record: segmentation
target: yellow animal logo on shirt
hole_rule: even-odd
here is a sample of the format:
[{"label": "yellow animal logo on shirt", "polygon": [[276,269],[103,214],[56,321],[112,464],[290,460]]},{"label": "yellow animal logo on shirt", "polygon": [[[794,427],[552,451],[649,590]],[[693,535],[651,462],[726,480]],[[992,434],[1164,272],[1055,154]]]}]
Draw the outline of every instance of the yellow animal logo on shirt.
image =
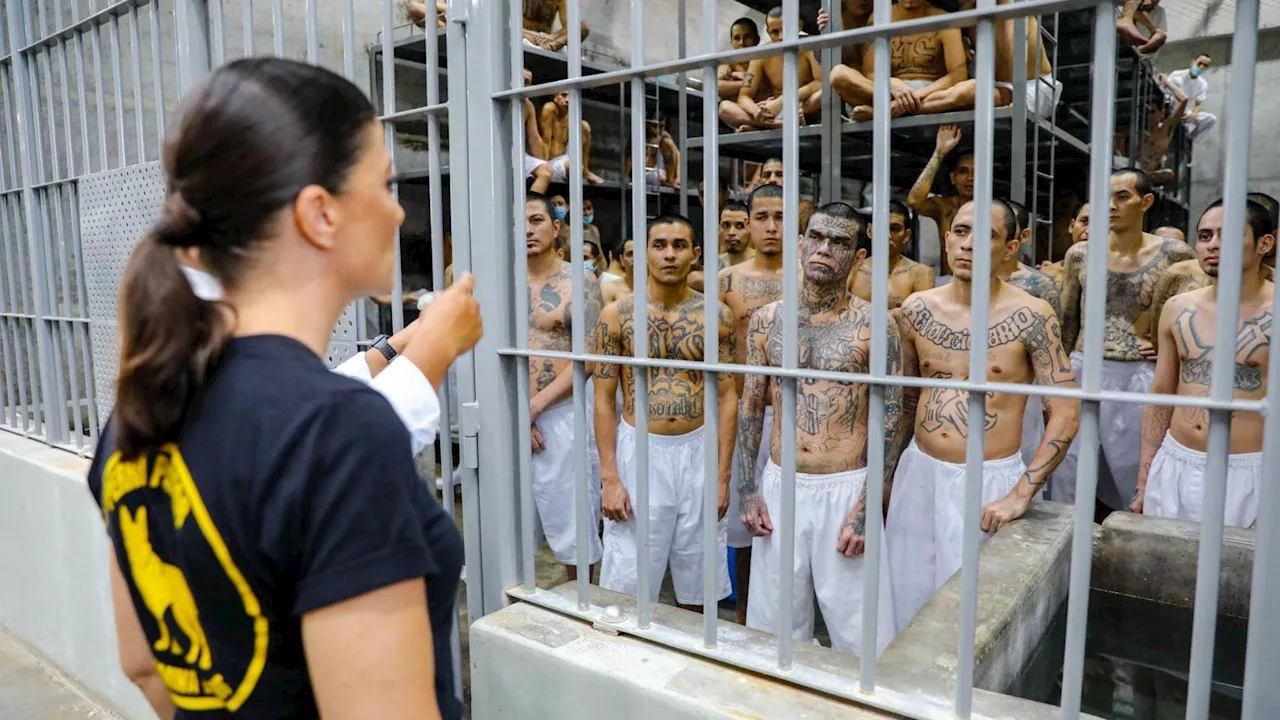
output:
[{"label": "yellow animal logo on shirt", "polygon": [[132,578],[148,610],[154,616],[161,635],[153,644],[155,651],[182,654],[182,648],[169,626],[166,615],[171,617],[189,644],[185,656],[186,663],[207,671],[212,666],[211,653],[205,633],[199,622],[199,616],[193,595],[181,570],[161,560],[150,543],[146,507],[141,507],[133,514],[126,508],[121,508],[119,516],[121,534],[125,548]]},{"label": "yellow animal logo on shirt", "polygon": [[177,446],[171,443],[150,454],[126,460],[117,451],[104,463],[99,501],[111,535],[119,564],[134,592],[134,604],[154,652],[157,669],[177,708],[190,711],[239,710],[253,693],[265,667],[270,638],[269,623],[253,589],[239,568]]}]

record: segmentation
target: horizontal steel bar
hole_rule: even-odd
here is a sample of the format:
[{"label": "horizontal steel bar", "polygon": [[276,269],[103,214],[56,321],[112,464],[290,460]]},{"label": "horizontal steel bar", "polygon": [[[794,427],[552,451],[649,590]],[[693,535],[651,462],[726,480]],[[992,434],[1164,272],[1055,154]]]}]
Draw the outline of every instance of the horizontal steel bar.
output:
[{"label": "horizontal steel bar", "polygon": [[[891,120],[891,130],[937,126],[947,124],[970,123],[974,122],[975,110],[905,116]],[[751,144],[763,141],[781,141],[782,130],[758,130],[746,132],[721,134],[719,138],[719,145]],[[1043,120],[1036,120],[1029,117],[1027,122],[1038,124],[1042,131],[1048,132],[1085,154],[1089,152],[1088,144],[1060,127]],[[873,133],[873,121],[841,123],[840,129],[841,135]],[[820,137],[822,125],[809,125],[799,129],[799,137]],[[994,109],[994,120],[1013,119],[1013,107],[1002,107]],[[689,148],[702,148],[703,136],[689,138]]]},{"label": "horizontal steel bar", "polygon": [[448,103],[434,104],[388,114],[378,118],[385,123],[393,123],[423,117],[432,114],[447,114],[449,107]]},{"label": "horizontal steel bar", "polygon": [[[628,615],[620,622],[610,622],[604,616],[604,608],[594,603],[584,610],[579,608],[576,600],[554,591],[535,588],[531,591],[517,585],[510,588],[507,593],[510,598],[665,646],[774,678],[799,687],[816,690],[862,706],[883,710],[898,716],[920,720],[955,720],[955,716],[945,699],[926,695],[913,688],[906,691],[897,691],[883,684],[877,685],[874,692],[864,692],[855,672],[845,675],[797,663],[784,670],[778,667],[775,656],[767,644],[758,643],[761,649],[757,650],[746,643],[732,641],[728,636],[730,628],[723,628],[724,633],[714,647],[707,647],[698,634],[653,622],[641,628],[635,617]],[[992,720],[990,716],[974,713],[971,720]]]},{"label": "horizontal steel bar", "polygon": [[119,0],[68,26],[34,42],[19,50],[26,55],[45,46],[54,47],[59,39],[70,40],[79,32],[96,25],[104,24],[112,16],[123,17],[131,9],[140,8],[150,4],[155,0]]},{"label": "horizontal steel bar", "polygon": [[89,318],[82,318],[62,316],[40,316],[27,314],[6,312],[0,312],[0,318],[7,318],[29,320],[40,320],[50,322],[58,322],[81,323],[87,324],[90,322]]},{"label": "horizontal steel bar", "polygon": [[769,57],[782,56],[787,50],[815,51],[847,45],[868,43],[878,37],[897,37],[974,26],[979,19],[1004,20],[1091,7],[1094,3],[1089,0],[1026,0],[1017,3],[998,5],[991,9],[958,11],[883,25],[873,25],[827,34],[812,35],[740,49],[701,54],[685,58],[538,85],[500,91],[492,94],[493,99],[505,99],[515,97],[535,97],[573,88],[582,89],[614,84],[651,76],[672,75],[698,69],[709,64],[736,64]]},{"label": "horizontal steel bar", "polygon": [[7,312],[0,312],[0,318],[6,318],[28,320],[33,321],[39,319],[38,316],[31,314]]},{"label": "horizontal steel bar", "polygon": [[500,356],[518,358],[542,358],[644,367],[727,373],[767,375],[773,377],[890,385],[909,387],[951,389],[979,392],[1140,404],[1156,404],[1160,406],[1266,413],[1266,401],[1248,400],[1214,401],[1207,397],[1162,395],[1105,391],[1091,393],[1075,388],[1064,388],[1034,384],[994,383],[977,383],[902,376],[877,377],[869,374],[826,371],[805,368],[790,370],[777,367],[757,366],[606,355],[582,354],[542,350],[524,350],[508,348],[497,351]]}]

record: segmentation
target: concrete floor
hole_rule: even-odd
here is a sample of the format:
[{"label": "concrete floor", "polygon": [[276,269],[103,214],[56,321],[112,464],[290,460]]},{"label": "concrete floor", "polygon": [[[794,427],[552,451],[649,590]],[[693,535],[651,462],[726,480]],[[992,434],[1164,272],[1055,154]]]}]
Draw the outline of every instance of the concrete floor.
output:
[{"label": "concrete floor", "polygon": [[0,631],[0,718],[11,720],[119,720],[118,716],[91,700],[63,677],[52,671],[33,654],[4,633]]}]

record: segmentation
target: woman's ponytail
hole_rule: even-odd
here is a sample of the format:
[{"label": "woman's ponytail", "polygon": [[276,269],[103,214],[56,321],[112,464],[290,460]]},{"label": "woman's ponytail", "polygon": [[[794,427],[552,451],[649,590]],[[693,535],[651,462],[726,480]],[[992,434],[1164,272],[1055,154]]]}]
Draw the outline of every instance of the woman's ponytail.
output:
[{"label": "woman's ponytail", "polygon": [[114,414],[116,447],[127,460],[176,439],[189,406],[197,399],[220,355],[230,333],[227,312],[221,305],[198,299],[179,266],[174,249],[201,246],[203,233],[199,215],[186,204],[179,193],[170,193],[163,216],[133,251],[126,266],[118,303],[121,317],[121,357]]}]

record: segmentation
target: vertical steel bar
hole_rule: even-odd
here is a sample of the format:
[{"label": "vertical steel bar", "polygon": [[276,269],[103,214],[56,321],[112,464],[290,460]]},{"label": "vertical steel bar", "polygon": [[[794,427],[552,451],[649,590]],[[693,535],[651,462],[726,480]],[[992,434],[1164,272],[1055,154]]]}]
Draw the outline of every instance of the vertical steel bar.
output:
[{"label": "vertical steel bar", "polygon": [[[1280,622],[1280,564],[1276,560],[1280,545],[1280,522],[1259,522],[1255,532],[1255,548],[1244,674],[1242,720],[1269,720],[1280,717],[1280,689],[1275,682],[1274,669],[1280,666],[1280,644],[1274,642]],[[1280,461],[1280,417],[1275,416],[1275,408],[1280,407],[1280,383],[1269,381],[1265,398],[1269,412],[1265,422],[1262,468],[1275,468]],[[1258,517],[1270,519],[1280,517],[1280,490],[1274,482],[1262,482],[1259,488]],[[1280,353],[1271,352],[1268,361],[1268,378],[1280,378]],[[1280,282],[1274,285],[1273,303],[1280,308]]]},{"label": "vertical steel bar", "polygon": [[[782,240],[783,244],[783,369],[798,368],[798,346],[797,313],[799,292],[798,237],[799,145],[798,53],[792,49],[783,54],[783,152],[784,202]],[[794,377],[782,380],[781,410],[775,416],[781,422],[782,446],[782,494],[779,525],[782,533],[780,548],[781,563],[778,595],[778,668],[785,670],[791,668],[793,651],[793,596],[795,541],[796,386]],[[783,29],[785,42],[798,38],[799,19],[797,2],[783,2]]]},{"label": "vertical steel bar", "polygon": [[[970,298],[971,313],[969,381],[983,385],[987,379],[989,304],[993,269],[991,260],[993,183],[995,28],[992,20],[984,19],[977,23],[975,126],[975,185]],[[955,714],[960,718],[968,718],[971,712],[975,663],[974,655],[978,602],[978,556],[981,539],[980,519],[982,502],[985,437],[983,422],[986,406],[986,393],[968,392],[969,426],[966,441],[966,477],[963,520],[962,587],[958,645]],[[993,9],[996,0],[978,0],[978,9]],[[1020,64],[1015,54],[1014,65]],[[1020,90],[1014,88],[1015,99]]]},{"label": "vertical steel bar", "polygon": [[[571,288],[571,338],[572,352],[577,355],[586,353],[585,280],[583,262],[583,226],[582,219],[583,195],[582,101],[580,89],[574,88],[569,91],[569,182],[571,212],[567,219],[570,224]],[[577,584],[579,609],[586,610],[590,604],[590,536],[595,530],[590,504],[587,447],[586,367],[584,362],[575,359],[572,364],[573,384],[574,441],[572,462],[574,475],[576,528],[577,532]],[[568,0],[568,22],[567,33],[568,76],[571,80],[582,75],[580,20],[580,0]]]},{"label": "vertical steel bar", "polygon": [[[679,211],[682,216],[689,218],[689,200],[687,190],[689,184],[688,173],[688,149],[689,127],[688,104],[688,73],[682,71],[678,77],[678,142],[680,154],[679,167],[680,185],[677,189],[679,193]],[[683,58],[688,56],[687,33],[687,11],[686,0],[678,0],[678,57]],[[719,197],[712,188],[708,187],[706,197]],[[706,52],[714,52],[715,46],[709,45]]]},{"label": "vertical steel bar", "polygon": [[[25,370],[18,331],[20,320],[5,318],[3,330],[6,342],[12,332],[12,355],[7,342],[5,347],[6,377],[16,388],[16,395],[12,388],[9,392],[9,403],[10,424],[20,430],[25,429],[28,412],[25,385],[23,381]],[[0,199],[0,229],[3,233],[5,264],[11,271],[7,289],[9,297],[5,307],[8,312],[21,313],[19,289],[24,268],[14,260],[13,250],[19,239],[16,233],[11,231],[8,195],[2,195]],[[6,134],[6,152],[11,154],[12,134]],[[5,111],[8,118],[7,93]],[[0,84],[4,84],[4,79],[0,77]]]},{"label": "vertical steel bar", "polygon": [[126,129],[125,131],[121,49],[119,21],[115,15],[111,15],[108,22],[113,82],[117,137],[117,153],[119,167],[127,166]]},{"label": "vertical steel bar", "polygon": [[[1084,660],[1092,553],[1092,537],[1099,456],[1100,402],[1086,400],[1081,403],[1080,427],[1076,440],[1080,447],[1077,479],[1061,701],[1063,720],[1075,720],[1079,715],[1082,697]],[[1102,0],[1094,9],[1094,63],[1091,128],[1090,203],[1093,208],[1109,207],[1113,128],[1115,121],[1116,59],[1115,0]],[[1096,292],[1084,298],[1083,332],[1084,336],[1083,368],[1078,384],[1086,392],[1098,393],[1100,389],[1106,294]],[[1109,214],[1102,212],[1091,213],[1085,287],[1104,288],[1107,276]]]},{"label": "vertical steel bar", "polygon": [[12,72],[6,72],[4,66],[0,64],[0,92],[3,96],[4,120],[6,144],[3,155],[7,156],[8,184],[5,189],[18,189],[22,183],[18,172],[17,159],[18,155],[16,138],[13,128],[13,113],[9,89],[12,76]]},{"label": "vertical steel bar", "polygon": [[[632,228],[634,243],[634,286],[635,328],[632,345],[635,358],[648,357],[648,327],[647,206],[645,171],[646,148],[645,117],[646,103],[644,78],[636,77],[631,82]],[[650,371],[646,368],[635,367],[633,372],[634,382],[636,446],[635,451],[635,508],[638,538],[637,563],[637,625],[646,630],[651,623],[651,580],[649,574],[651,547],[650,531],[649,476],[648,388]],[[642,0],[631,0],[631,68],[641,68],[644,64],[644,6]]]},{"label": "vertical steel bar", "polygon": [[[428,181],[432,270],[432,290],[438,292],[445,290],[445,272],[446,266],[443,227],[443,208],[444,198],[442,187],[440,120],[438,113],[432,112],[426,116],[428,131]],[[454,487],[453,478],[454,462],[451,441],[448,430],[456,419],[451,414],[452,402],[457,400],[449,396],[456,391],[456,387],[446,382],[441,401],[441,427],[447,431],[440,434],[441,473],[444,480],[444,506],[450,517],[454,516]],[[427,105],[432,106],[439,104],[438,42],[439,30],[435,22],[428,22],[425,39]]]},{"label": "vertical steel bar", "polygon": [[[392,0],[382,0],[382,29],[383,47],[381,68],[382,72],[382,89],[383,113],[390,114],[396,112],[396,100],[393,33],[394,21],[394,12]],[[400,232],[397,228],[394,258],[394,266],[393,289],[391,295],[391,307],[393,332],[399,332],[404,326],[402,261],[400,245]],[[283,55],[283,36],[282,32],[283,13],[282,0],[276,0],[275,6],[277,55]],[[396,146],[394,136],[394,126],[390,123],[385,123],[384,130],[387,146],[392,155],[393,165]]]},{"label": "vertical steel bar", "polygon": [[104,64],[102,58],[99,24],[95,21],[90,30],[90,41],[95,77],[93,92],[96,102],[98,133],[99,171],[105,171],[108,166],[108,146],[106,124]]},{"label": "vertical steel bar", "polygon": [[354,34],[355,19],[354,14],[354,0],[343,0],[343,18],[342,25],[344,76],[350,80],[354,78],[355,72],[355,57],[357,51]]},{"label": "vertical steel bar", "polygon": [[131,69],[133,78],[133,110],[136,132],[137,162],[142,163],[146,161],[145,138],[145,125],[143,109],[142,81],[142,47],[140,35],[138,12],[136,8],[131,8],[127,16],[128,20],[130,41]]},{"label": "vertical steel bar", "polygon": [[[285,21],[284,4],[283,0],[274,0],[272,8],[273,40],[273,48],[274,54],[278,57],[284,57],[284,35]],[[391,33],[388,32],[384,34],[384,41],[387,43],[392,43]]]},{"label": "vertical steel bar", "polygon": [[66,165],[68,178],[76,177],[75,148],[74,135],[72,129],[70,95],[67,59],[67,39],[62,39],[57,42],[58,50],[58,63],[59,87],[61,91],[63,126],[63,130],[66,140]]},{"label": "vertical steel bar", "polygon": [[[531,593],[536,587],[536,553],[538,540],[535,533],[531,462],[531,425],[529,407],[529,358],[516,358],[517,403],[517,441],[518,475],[520,499],[521,559],[523,589]],[[515,347],[528,349],[528,316],[531,299],[529,290],[519,290],[522,280],[527,282],[528,272],[527,255],[522,240],[525,236],[527,219],[525,178],[512,171],[513,221],[511,240],[514,247],[515,308],[514,313]],[[522,82],[523,61],[522,42],[522,0],[509,0],[508,7],[511,88],[519,87]],[[512,158],[522,158],[528,153],[523,118],[523,100],[516,98],[511,101]]]},{"label": "vertical steel bar", "polygon": [[[30,252],[34,308],[35,353],[28,346],[29,358],[38,358],[38,368],[33,368],[30,377],[33,394],[43,395],[44,420],[57,419],[56,393],[41,392],[55,383],[53,337],[50,328],[42,319],[50,315],[47,296],[41,284],[47,277],[45,250],[42,244],[37,207],[38,199],[32,186],[37,176],[32,156],[40,151],[34,97],[27,55],[17,49],[26,46],[28,38],[22,18],[22,4],[11,0],[6,7],[10,60],[15,100],[14,112],[16,123],[21,187],[21,203],[27,242]],[[62,439],[55,426],[45,435],[52,443]],[[37,419],[35,431],[39,432],[44,421]]]},{"label": "vertical steel bar", "polygon": [[52,48],[46,47],[39,55],[41,69],[36,73],[33,63],[33,72],[43,87],[43,92],[36,95],[43,94],[45,102],[45,109],[47,113],[48,134],[51,162],[48,174],[44,176],[46,180],[51,181],[64,177],[60,172],[60,144],[58,136],[56,116],[54,111],[52,57]]},{"label": "vertical steel bar", "polygon": [[[63,316],[68,317],[78,317],[78,311],[73,302],[70,267],[72,263],[73,244],[68,236],[63,216],[63,206],[64,202],[63,189],[70,185],[59,185],[48,188],[53,204],[54,226],[59,240],[62,244],[63,250],[60,264],[61,278],[64,295],[64,307]],[[60,325],[63,333],[64,349],[69,381],[70,399],[71,427],[74,431],[76,447],[83,447],[85,440],[83,416],[85,404],[81,399],[75,352],[76,347],[73,323],[61,320]],[[89,365],[84,365],[85,371],[89,373]]]},{"label": "vertical steel bar", "polygon": [[[318,34],[318,0],[306,0],[306,52],[307,62],[314,64],[318,62],[318,51],[319,47]],[[428,20],[433,19],[430,12],[428,12]],[[427,22],[429,26],[435,27],[435,23]]]},{"label": "vertical steel bar", "polygon": [[[879,592],[882,570],[880,548],[883,541],[883,476],[885,462],[885,385],[873,384],[869,389],[866,491],[866,538],[863,580],[863,612],[860,663],[860,691],[871,694],[875,690],[878,640]],[[873,263],[872,294],[872,346],[870,370],[873,377],[887,375],[886,361],[888,290],[889,224],[889,202],[891,198],[890,160],[892,155],[889,112],[880,112],[873,115],[873,153],[872,252]],[[876,72],[874,78],[873,107],[888,108],[891,102],[889,72]],[[873,43],[875,67],[890,68],[889,38],[879,37]],[[877,26],[891,23],[891,0],[878,0],[873,8]],[[837,4],[831,12],[833,20],[842,12]]]},{"label": "vertical steel bar", "polygon": [[[704,303],[705,328],[704,357],[708,362],[719,362],[719,302],[717,288],[719,267],[718,226],[718,190],[719,185],[718,138],[714,122],[718,112],[717,67],[716,62],[708,62],[703,69],[702,88],[704,141],[703,150],[703,180],[706,190],[705,197],[717,199],[702,208],[705,282]],[[721,469],[719,459],[719,433],[723,431],[719,424],[719,374],[709,372],[704,375],[704,444],[705,460],[703,498],[703,643],[706,648],[715,648],[717,643],[719,571],[728,558],[720,553],[718,542],[718,480]],[[716,50],[717,0],[703,0],[702,20],[704,53]],[[682,177],[682,197],[687,196],[688,179]],[[736,522],[736,518],[726,516],[724,522]]]},{"label": "vertical steel bar", "polygon": [[242,20],[244,55],[249,58],[255,54],[254,43],[254,19],[253,0],[242,0],[242,11],[243,13]]},{"label": "vertical steel bar", "polygon": [[[69,429],[67,414],[66,382],[63,375],[65,354],[63,346],[63,336],[57,331],[61,323],[51,319],[58,311],[58,301],[57,266],[62,265],[53,234],[54,230],[49,202],[52,185],[35,191],[37,221],[34,229],[42,252],[37,256],[44,272],[35,281],[43,280],[43,289],[45,297],[45,312],[41,313],[37,321],[50,338],[50,363],[42,381],[42,391],[53,406],[53,411],[47,421],[51,425],[45,439],[51,443],[62,443],[68,441]],[[36,147],[43,147],[38,133]]]},{"label": "vertical steel bar", "polygon": [[[30,338],[24,322],[20,320],[12,320],[17,370],[16,382],[18,387],[19,406],[15,412],[15,426],[25,433],[32,424],[33,407],[37,402],[35,395],[38,391],[37,387],[31,386],[31,400],[29,405],[27,388],[30,375],[26,364],[36,362],[37,358],[31,349]],[[29,303],[21,270],[27,266],[22,248],[21,224],[16,214],[21,211],[11,207],[16,203],[9,200],[12,196],[6,195],[0,201],[0,206],[4,211],[4,231],[16,253],[16,264],[10,261],[10,266],[18,269],[11,286],[15,301],[12,305],[16,313],[28,312]],[[20,415],[21,421],[16,421]]]},{"label": "vertical steel bar", "polygon": [[[1028,115],[1026,97],[1028,54],[1027,42],[1028,20],[1024,16],[1013,20],[1012,67],[1012,103],[1010,199],[1027,206],[1025,184],[1027,144],[1027,127]],[[1033,146],[1033,151],[1038,153],[1038,146]],[[1037,68],[1039,64],[1037,54],[1036,60]]]},{"label": "vertical steel bar", "polygon": [[[158,158],[163,158],[164,141],[166,132],[165,125],[165,98],[162,67],[163,61],[160,37],[159,7],[157,3],[152,3],[149,19],[153,82],[156,120]],[[82,118],[83,116],[83,98],[82,100]]]},{"label": "vertical steel bar", "polygon": [[[1216,322],[1214,347],[1224,350],[1213,354],[1210,396],[1217,401],[1229,401],[1233,398],[1241,291],[1242,254],[1250,160],[1250,151],[1258,38],[1259,0],[1245,0],[1236,4],[1235,30],[1232,47],[1232,75],[1226,99],[1231,112],[1226,116],[1225,159],[1220,275],[1228,281],[1217,283],[1218,316]],[[1231,411],[1215,410],[1210,413],[1208,453],[1200,537],[1190,663],[1188,676],[1187,719],[1194,720],[1207,718],[1209,713],[1218,604],[1231,417]]]},{"label": "vertical steel bar", "polygon": [[[223,0],[208,0],[208,7],[211,41],[211,63],[218,68],[226,62],[225,19]],[[153,9],[158,5],[153,1]]]},{"label": "vertical steel bar", "polygon": [[[830,83],[831,70],[842,61],[843,48],[837,47],[823,50],[822,67],[822,89],[823,97],[821,138],[822,156],[822,173],[820,185],[820,197],[823,203],[838,201],[842,196],[842,122],[843,100],[832,89]],[[843,30],[842,3],[837,0],[823,0],[823,8],[827,10],[829,17],[827,32],[834,33]]]},{"label": "vertical steel bar", "polygon": [[[83,245],[78,214],[78,185],[72,183],[69,187],[70,201],[70,213],[69,217],[75,252],[77,297],[79,309],[78,317],[89,319],[90,315],[86,289],[86,275],[84,267]],[[89,424],[90,442],[95,442],[99,433],[95,383],[92,366],[89,331],[86,325],[81,328],[82,334],[80,340],[83,366],[85,370],[85,384],[90,410],[88,414]]]}]

